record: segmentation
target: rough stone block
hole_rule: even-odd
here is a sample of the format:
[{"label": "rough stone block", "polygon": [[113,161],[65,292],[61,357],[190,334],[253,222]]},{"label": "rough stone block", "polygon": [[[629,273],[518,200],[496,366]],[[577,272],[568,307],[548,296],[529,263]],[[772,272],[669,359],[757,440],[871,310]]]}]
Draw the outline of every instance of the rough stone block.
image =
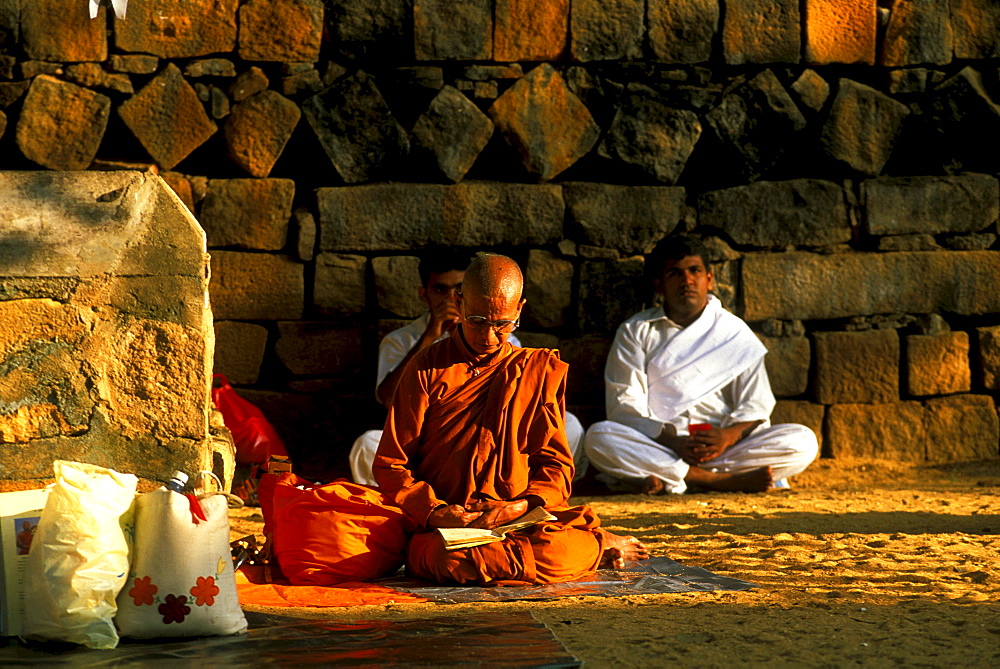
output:
[{"label": "rough stone block", "polygon": [[318,60],[323,27],[323,0],[283,0],[276,2],[269,0],[252,0],[239,8],[239,56],[246,61],[295,62],[310,62]]},{"label": "rough stone block", "polygon": [[1000,326],[977,328],[978,341],[979,347],[978,371],[984,387],[990,390],[1000,390]]},{"label": "rough stone block", "polygon": [[323,322],[278,322],[279,337],[275,344],[275,353],[292,374],[299,375],[339,374],[359,373],[363,358],[361,344],[363,339],[361,329],[354,327],[339,327]]},{"label": "rough stone block", "polygon": [[215,326],[215,342],[214,372],[224,374],[232,384],[252,384],[257,382],[268,338],[267,329],[259,325],[236,321],[216,321]]},{"label": "rough stone block", "polygon": [[1000,57],[1000,4],[992,0],[950,0],[950,22],[953,35],[953,56],[958,59],[984,59]]},{"label": "rough stone block", "polygon": [[561,341],[559,345],[561,359],[570,365],[567,381],[567,394],[572,397],[574,402],[581,402],[588,398],[602,406],[604,402],[604,368],[612,343],[612,338],[590,335]]},{"label": "rough stone block", "polygon": [[950,462],[960,460],[976,460],[997,457],[1000,449],[1000,430],[996,405],[991,397],[980,395],[957,395],[949,397],[932,399],[925,402],[926,459],[930,462]]},{"label": "rough stone block", "polygon": [[708,61],[711,57],[713,40],[718,29],[720,14],[720,0],[648,0],[647,5],[649,41],[654,57],[658,60],[670,63],[699,63]]},{"label": "rough stone block", "polygon": [[910,111],[905,105],[869,87],[847,79],[841,79],[828,119],[822,130],[821,145],[827,155],[835,161],[861,173],[873,176],[879,174],[888,158],[903,121]]},{"label": "rough stone block", "polygon": [[304,266],[285,256],[259,253],[248,253],[232,251],[212,251],[212,270],[210,291],[213,310],[217,318],[239,320],[276,320],[301,318],[304,306]]},{"label": "rough stone block", "polygon": [[687,110],[670,108],[645,96],[634,95],[629,97],[617,111],[598,151],[600,155],[638,169],[656,180],[666,184],[673,184],[678,180],[702,132],[702,125],[695,113]]},{"label": "rough stone block", "polygon": [[270,84],[269,80],[265,73],[257,66],[253,66],[246,71],[240,74],[231,84],[229,90],[229,94],[234,103],[238,103],[250,97],[267,89]]},{"label": "rough stone block", "polygon": [[26,97],[17,125],[16,136],[18,148],[26,157],[42,166],[57,170],[84,170],[91,164],[98,150],[109,120],[111,103],[108,97],[84,88],[41,74],[34,79]]},{"label": "rough stone block", "polygon": [[882,46],[880,63],[889,67],[928,64],[944,65],[950,63],[952,58],[953,42],[948,3],[937,0],[910,0],[906,2],[895,2],[892,7]]},{"label": "rough stone block", "polygon": [[184,67],[184,77],[193,78],[209,77],[232,78],[236,76],[235,65],[232,60],[225,58],[209,58],[193,60]]},{"label": "rough stone block", "polygon": [[452,182],[460,181],[471,167],[492,136],[494,126],[488,117],[464,95],[454,87],[445,86],[431,102],[428,108],[414,124],[411,136],[414,155],[427,155],[441,174]]},{"label": "rough stone block", "polygon": [[846,201],[842,185],[810,178],[775,182],[761,182],[705,193],[698,198],[699,224],[724,229],[736,244],[765,247],[794,245],[812,245],[819,246],[851,241],[852,235]]},{"label": "rough stone block", "polygon": [[896,402],[899,398],[899,363],[900,359],[899,338],[895,330],[879,330],[862,332],[814,332],[816,366],[815,389],[815,401],[824,404],[830,404],[854,402]]},{"label": "rough stone block", "polygon": [[1000,107],[992,99],[987,91],[980,73],[970,67],[966,67],[940,84],[921,101],[927,126],[934,128],[931,137],[946,157],[952,171],[964,170],[994,173],[1000,171]]},{"label": "rough stone block", "polygon": [[581,231],[581,242],[600,247],[617,249],[629,253],[650,253],[658,241],[672,232],[680,222],[685,204],[685,192],[683,188],[665,187],[620,186],[605,184],[578,182],[562,184],[568,215],[567,220]]},{"label": "rough stone block", "polygon": [[495,0],[494,46],[494,59],[498,61],[555,61],[560,59],[566,48],[570,0],[550,0],[544,3],[533,0]]},{"label": "rough stone block", "polygon": [[525,308],[525,321],[530,324],[535,324],[543,328],[560,327],[566,324],[566,317],[572,302],[572,287],[575,270],[571,262],[561,259],[546,251],[531,249],[529,253],[525,275],[524,296],[527,301]]},{"label": "rough stone block", "polygon": [[353,75],[340,78],[322,92],[306,100],[302,105],[302,110],[331,161],[345,182],[352,183],[370,180],[385,172],[408,153],[409,143],[405,130],[399,125],[371,77],[362,70]]},{"label": "rough stone block", "polygon": [[791,423],[807,426],[815,433],[822,453],[824,432],[823,428],[826,408],[822,405],[805,401],[787,400],[778,400],[770,418],[772,425]]},{"label": "rough stone block", "polygon": [[641,59],[644,30],[644,18],[645,4],[643,0],[571,0],[570,18],[571,54],[575,60],[583,62],[600,60]]},{"label": "rough stone block", "polygon": [[419,258],[414,256],[389,256],[372,258],[372,262],[377,300],[381,308],[395,315],[406,318],[415,318],[427,311],[427,305],[419,298],[418,289],[422,284],[419,273]]},{"label": "rough stone block", "polygon": [[152,74],[157,71],[159,63],[159,57],[141,54],[115,54],[110,56],[110,66],[113,71],[130,74]]},{"label": "rough stone block", "polygon": [[301,112],[296,104],[275,91],[265,90],[247,98],[233,107],[223,127],[227,151],[231,160],[252,176],[265,177],[270,173],[285,147],[301,117]]},{"label": "rough stone block", "polygon": [[201,208],[200,220],[206,232],[209,247],[236,247],[250,249],[275,251],[285,248],[288,236],[288,226],[295,189],[294,181],[286,179],[214,179],[209,181],[208,191]]},{"label": "rough stone block", "polygon": [[862,190],[867,232],[873,235],[890,235],[910,233],[923,233],[928,234],[977,232],[993,224],[1000,214],[1000,186],[994,177],[980,173],[959,176],[903,177],[884,177],[862,182]]},{"label": "rough stone block", "polygon": [[877,12],[875,0],[853,0],[847,3],[840,0],[805,0],[805,55],[807,62],[817,65],[838,64],[862,64],[873,65],[875,61]]},{"label": "rough stone block", "polygon": [[624,320],[643,308],[643,271],[644,259],[640,256],[611,261],[586,261],[582,263],[580,275],[579,324],[585,333],[613,333]]},{"label": "rough stone block", "polygon": [[107,59],[108,53],[105,27],[107,18],[104,7],[99,7],[97,18],[90,20],[87,4],[68,0],[32,0],[28,2],[20,1],[20,36],[24,51],[28,58],[37,60],[78,62],[85,61],[102,61]]},{"label": "rough stone block", "polygon": [[413,57],[413,45],[412,0],[366,0],[362,2],[355,0],[326,0],[326,21],[331,34],[331,40],[341,52],[361,60],[395,62]]},{"label": "rough stone block", "polygon": [[488,0],[413,0],[414,42],[415,51],[417,60],[490,60],[493,52],[493,24],[492,3]]},{"label": "rough stone block", "polygon": [[365,274],[367,259],[363,256],[323,253],[319,253],[316,259],[314,291],[313,300],[320,313],[332,315],[353,314],[363,312],[366,302],[366,291]]},{"label": "rough stone block", "polygon": [[0,108],[6,108],[18,100],[28,89],[33,80],[29,81],[9,82],[0,83]]},{"label": "rough stone block", "polygon": [[317,227],[315,219],[311,211],[303,207],[299,207],[293,213],[293,217],[295,221],[296,247],[299,259],[305,261],[309,261],[313,259],[315,251],[317,234]]},{"label": "rough stone block", "polygon": [[79,63],[67,67],[65,74],[67,79],[81,86],[89,88],[102,88],[126,94],[132,94],[134,90],[129,77],[124,74],[115,74],[107,72],[97,63]]},{"label": "rough stone block", "polygon": [[786,320],[810,320],[893,313],[925,314],[929,313],[986,314],[1000,311],[1000,251],[951,251],[871,254],[843,253],[824,255],[804,253],[746,254],[742,261],[742,285],[746,319],[751,321],[775,318]]},{"label": "rough stone block", "polygon": [[928,70],[925,68],[906,68],[904,69],[897,69],[889,71],[889,86],[888,90],[890,94],[909,94],[922,93],[926,91]]},{"label": "rough stone block", "polygon": [[835,458],[872,458],[905,462],[924,462],[926,453],[925,410],[920,402],[908,401],[883,404],[838,404],[828,408],[826,420],[826,436],[831,455]]},{"label": "rough stone block", "polygon": [[180,58],[197,57],[231,52],[236,45],[237,29],[236,15],[238,0],[157,0],[153,2],[131,2],[125,19],[114,18],[115,46],[121,51],[155,55],[164,58]]},{"label": "rough stone block", "polygon": [[757,335],[769,352],[765,357],[765,364],[772,391],[776,397],[792,397],[804,394],[808,388],[809,372],[811,360],[811,349],[809,341],[804,337],[770,337]]},{"label": "rough stone block", "polygon": [[517,151],[527,172],[543,180],[549,180],[565,170],[590,151],[598,140],[600,130],[586,106],[571,92],[562,76],[548,64],[542,64],[520,79],[491,106],[488,113],[509,144]]},{"label": "rough stone block", "polygon": [[120,106],[118,112],[122,119],[153,159],[163,168],[169,169],[175,166],[216,132],[217,126],[208,116],[196,93],[183,77],[179,69],[171,63],[139,92]]},{"label": "rough stone block", "polygon": [[451,185],[385,183],[342,188],[322,188],[317,190],[321,230],[320,241],[322,250],[409,250],[423,246],[444,244],[469,247],[488,247],[502,244],[539,245],[554,243],[562,238],[564,208],[560,188],[556,186],[477,182]]},{"label": "rough stone block", "polygon": [[906,337],[907,390],[910,395],[917,396],[941,395],[968,392],[971,387],[971,374],[969,362],[969,345],[968,334],[963,331],[939,335],[911,335]]},{"label": "rough stone block", "polygon": [[722,37],[723,53],[726,63],[736,65],[751,63],[799,63],[801,43],[799,2],[795,0],[730,0],[725,3],[726,11],[724,16]]},{"label": "rough stone block", "polygon": [[938,245],[933,236],[928,234],[906,234],[902,235],[883,237],[878,240],[878,251],[928,251],[941,250],[942,246]]}]

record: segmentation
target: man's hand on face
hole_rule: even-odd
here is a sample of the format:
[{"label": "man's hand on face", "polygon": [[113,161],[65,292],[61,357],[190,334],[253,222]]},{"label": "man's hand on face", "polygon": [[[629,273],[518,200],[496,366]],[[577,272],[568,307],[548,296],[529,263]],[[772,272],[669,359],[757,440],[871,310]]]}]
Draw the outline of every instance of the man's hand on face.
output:
[{"label": "man's hand on face", "polygon": [[430,320],[428,324],[428,330],[432,332],[436,338],[454,329],[461,320],[461,316],[457,301],[454,297],[450,297],[439,302],[431,311]]},{"label": "man's hand on face", "polygon": [[443,528],[455,528],[472,526],[471,524],[483,515],[481,511],[470,511],[460,505],[453,504],[437,508],[428,516],[427,523],[428,528],[432,529]]},{"label": "man's hand on face", "polygon": [[503,525],[518,518],[529,511],[529,504],[526,499],[511,501],[496,501],[492,500],[468,504],[468,510],[483,512],[481,516],[468,526],[472,527],[490,529]]}]

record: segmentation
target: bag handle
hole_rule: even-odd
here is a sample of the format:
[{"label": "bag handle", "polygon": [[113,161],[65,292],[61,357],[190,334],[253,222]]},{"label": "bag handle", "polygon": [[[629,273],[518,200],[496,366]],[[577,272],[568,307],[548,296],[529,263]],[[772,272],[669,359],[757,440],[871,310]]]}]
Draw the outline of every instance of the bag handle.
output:
[{"label": "bag handle", "polygon": [[[241,508],[244,504],[243,500],[237,496],[224,491],[222,482],[214,472],[207,470],[200,470],[196,475],[198,483],[195,487],[195,491],[196,495],[199,500],[216,495],[224,495],[227,499],[229,509]],[[216,483],[217,489],[213,491],[206,490],[200,485],[205,476]],[[202,492],[197,491],[202,490]]]}]

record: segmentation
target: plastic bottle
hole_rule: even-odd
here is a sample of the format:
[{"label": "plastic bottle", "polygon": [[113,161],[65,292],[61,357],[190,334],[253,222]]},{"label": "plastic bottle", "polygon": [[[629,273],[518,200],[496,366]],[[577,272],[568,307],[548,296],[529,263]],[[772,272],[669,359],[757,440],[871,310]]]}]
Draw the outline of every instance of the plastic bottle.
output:
[{"label": "plastic bottle", "polygon": [[165,485],[168,490],[179,493],[183,493],[183,492],[188,480],[188,476],[182,471],[175,471]]}]

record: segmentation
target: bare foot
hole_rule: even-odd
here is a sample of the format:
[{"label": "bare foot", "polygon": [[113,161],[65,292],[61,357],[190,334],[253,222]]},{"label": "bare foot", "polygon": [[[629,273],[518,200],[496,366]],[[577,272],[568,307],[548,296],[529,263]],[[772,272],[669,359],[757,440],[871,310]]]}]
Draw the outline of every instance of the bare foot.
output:
[{"label": "bare foot", "polygon": [[664,482],[658,478],[650,474],[643,482],[641,490],[642,494],[649,495],[655,495],[664,494],[666,491]]},{"label": "bare foot", "polygon": [[771,489],[773,484],[773,475],[772,470],[769,466],[746,472],[734,473],[721,473],[711,472],[695,467],[691,467],[685,480],[690,484],[718,491],[747,492],[765,492]]},{"label": "bare foot", "polygon": [[604,568],[624,569],[627,562],[632,562],[647,559],[649,555],[647,549],[639,540],[632,536],[617,535],[604,530],[605,547],[599,567]]}]

